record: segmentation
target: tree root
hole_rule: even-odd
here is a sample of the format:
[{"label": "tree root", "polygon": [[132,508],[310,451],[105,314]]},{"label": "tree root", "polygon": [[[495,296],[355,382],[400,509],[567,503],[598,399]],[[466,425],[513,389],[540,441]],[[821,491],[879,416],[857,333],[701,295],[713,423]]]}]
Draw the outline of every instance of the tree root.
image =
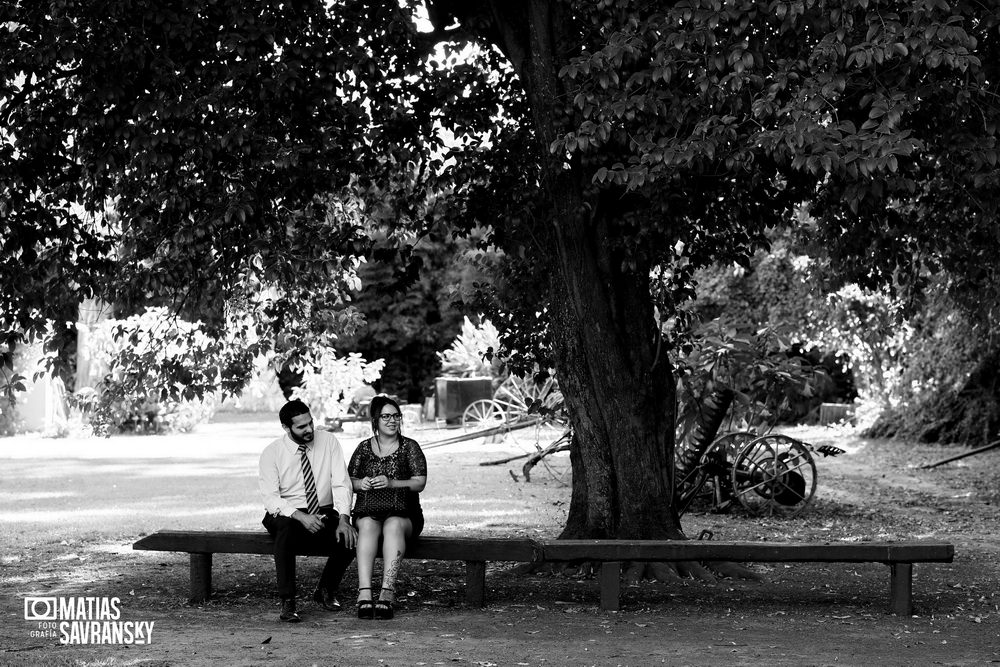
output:
[{"label": "tree root", "polygon": [[676,567],[669,563],[662,563],[657,562],[646,564],[646,570],[649,574],[649,578],[661,582],[679,582],[683,580]]},{"label": "tree root", "polygon": [[728,578],[755,581],[765,581],[764,577],[740,563],[724,561],[725,562],[715,562],[708,564],[709,568],[724,578]]},{"label": "tree root", "polygon": [[700,563],[695,561],[683,561],[676,563],[678,573],[682,578],[687,577],[697,579],[706,583],[714,583],[718,580],[713,574]]},{"label": "tree root", "polygon": [[621,578],[626,585],[636,585],[641,582],[644,576],[646,568],[646,564],[641,562],[631,562],[625,564]]}]

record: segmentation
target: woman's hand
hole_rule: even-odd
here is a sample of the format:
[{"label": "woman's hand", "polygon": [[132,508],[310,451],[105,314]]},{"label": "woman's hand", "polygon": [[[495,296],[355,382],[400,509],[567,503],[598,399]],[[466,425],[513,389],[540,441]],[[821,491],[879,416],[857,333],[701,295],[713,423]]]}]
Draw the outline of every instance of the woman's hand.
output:
[{"label": "woman's hand", "polygon": [[362,480],[362,490],[369,490],[389,488],[389,479],[385,474],[373,477],[367,477]]}]

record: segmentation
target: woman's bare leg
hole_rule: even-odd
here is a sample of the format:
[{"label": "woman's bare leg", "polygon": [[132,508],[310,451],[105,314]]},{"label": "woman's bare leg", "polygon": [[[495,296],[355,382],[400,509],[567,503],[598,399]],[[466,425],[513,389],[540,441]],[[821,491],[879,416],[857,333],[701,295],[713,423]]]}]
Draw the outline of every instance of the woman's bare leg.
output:
[{"label": "woman's bare leg", "polygon": [[[406,542],[412,532],[412,523],[410,519],[401,517],[391,516],[386,519],[382,527],[384,571],[380,599],[393,601],[396,581],[406,547]],[[360,562],[359,564],[359,579],[360,577]]]},{"label": "woman's bare leg", "polygon": [[358,536],[356,551],[359,588],[358,600],[369,600],[373,599],[371,590],[374,561],[378,548],[379,539],[383,531],[383,527],[381,523],[369,517],[362,517],[357,520]]}]

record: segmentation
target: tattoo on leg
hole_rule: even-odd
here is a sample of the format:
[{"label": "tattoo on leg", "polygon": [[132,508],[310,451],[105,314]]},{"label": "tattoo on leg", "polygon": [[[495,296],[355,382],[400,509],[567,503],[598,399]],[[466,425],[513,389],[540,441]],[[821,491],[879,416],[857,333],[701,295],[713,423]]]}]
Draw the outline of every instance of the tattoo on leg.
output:
[{"label": "tattoo on leg", "polygon": [[385,564],[385,570],[383,576],[383,588],[394,589],[396,579],[399,569],[403,554],[401,550],[397,550]]}]

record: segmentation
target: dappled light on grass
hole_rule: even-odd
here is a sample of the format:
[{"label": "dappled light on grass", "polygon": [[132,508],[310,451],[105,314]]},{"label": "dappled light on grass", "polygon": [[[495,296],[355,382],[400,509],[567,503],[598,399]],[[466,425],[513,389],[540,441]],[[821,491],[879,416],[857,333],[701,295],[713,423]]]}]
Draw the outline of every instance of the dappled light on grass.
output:
[{"label": "dappled light on grass", "polygon": [[[25,523],[58,523],[64,525],[68,523],[79,525],[95,519],[103,519],[121,516],[123,510],[119,508],[89,508],[77,510],[58,510],[44,511],[22,510],[11,512],[0,512],[0,524]],[[258,508],[252,504],[198,508],[194,508],[188,503],[171,508],[160,503],[151,503],[144,507],[129,507],[126,511],[134,517],[174,518],[217,516],[221,514],[257,512]]]},{"label": "dappled light on grass", "polygon": [[490,503],[490,506],[475,510],[465,509],[450,510],[439,507],[435,508],[425,504],[424,509],[428,517],[427,528],[428,534],[453,534],[460,535],[474,532],[480,533],[488,528],[501,526],[522,527],[526,524],[530,524],[533,516],[538,513],[528,509],[508,510],[496,509],[500,504]]},{"label": "dappled light on grass", "polygon": [[[16,552],[20,543],[51,544],[54,550],[79,552],[82,547],[60,545],[64,541],[81,541],[93,548],[106,541],[119,545],[159,529],[263,530],[259,522],[263,514],[257,486],[257,468],[260,452],[282,432],[276,418],[247,418],[246,424],[230,416],[224,422],[201,425],[195,433],[164,436],[48,439],[30,435],[0,439],[3,497],[11,501],[0,512],[0,532]],[[512,480],[511,471],[520,473],[521,461],[501,466],[479,466],[481,462],[495,457],[494,447],[475,439],[427,451],[430,474],[427,488],[421,496],[427,514],[428,532],[468,533],[511,532],[541,529],[553,535],[563,518],[568,489],[551,483],[551,477],[539,468],[538,480],[529,484]],[[351,424],[352,432],[337,434],[347,455],[367,433],[361,425]],[[423,442],[453,434],[453,429],[412,429],[412,435]],[[525,441],[534,442],[534,432],[524,432]],[[552,503],[563,502],[561,510]]]},{"label": "dappled light on grass", "polygon": [[[618,632],[630,642],[640,635],[662,655],[664,635],[677,642],[706,627],[715,632],[697,645],[717,646],[704,664],[728,664],[723,653],[740,643],[787,646],[790,637],[869,632],[873,642],[949,640],[949,646],[995,626],[997,509],[979,501],[981,490],[997,487],[998,456],[977,458],[973,467],[948,466],[921,472],[914,466],[941,454],[935,448],[866,441],[841,433],[816,429],[794,435],[810,442],[845,447],[849,454],[819,461],[817,500],[793,519],[751,517],[737,511],[719,515],[700,509],[684,516],[684,529],[693,539],[705,528],[718,540],[819,541],[848,542],[928,536],[957,543],[955,564],[923,564],[915,570],[915,603],[922,618],[898,619],[885,616],[886,572],[881,564],[752,564],[764,582],[721,579],[712,585],[685,579],[669,583],[644,581],[624,588],[621,613],[601,615],[595,574],[525,574],[512,564],[490,564],[487,576],[490,604],[481,611],[463,607],[465,571],[461,563],[407,562],[399,584],[405,595],[399,621],[406,637],[427,633],[435,643],[455,628],[480,628],[493,649],[497,627],[528,643],[564,630],[566,623],[580,622],[584,639]],[[188,554],[132,551],[136,538],[158,529],[262,530],[256,485],[257,443],[247,442],[242,451],[202,458],[203,466],[179,456],[136,461],[128,472],[107,473],[125,460],[76,459],[72,463],[73,475],[31,478],[20,475],[32,461],[5,460],[2,489],[10,502],[0,517],[0,539],[7,549],[0,565],[0,591],[11,600],[26,595],[105,595],[121,597],[130,614],[162,623],[168,659],[195,637],[199,657],[213,644],[239,638],[230,658],[194,664],[249,663],[262,638],[275,636],[274,564],[267,556],[218,554],[213,563],[214,599],[202,606],[188,606],[189,564]],[[483,453],[473,446],[429,451],[430,479],[423,501],[428,535],[556,537],[565,520],[570,491],[544,473],[533,483],[515,482],[508,471],[520,472],[520,463],[482,467]],[[331,637],[371,634],[347,614],[312,618],[322,629],[300,636],[329,654]],[[322,559],[302,559],[300,575],[307,586],[318,579]],[[30,645],[20,620],[8,625],[13,647]],[[214,476],[205,470],[238,462],[247,464],[242,474]],[[211,448],[211,439],[193,435],[186,451]],[[358,585],[354,566],[343,582],[347,592]],[[739,664],[771,664],[764,655]],[[719,628],[732,632],[723,643]],[[191,477],[172,474],[186,468]]]},{"label": "dappled light on grass", "polygon": [[69,497],[76,494],[66,491],[56,491],[34,492],[27,491],[22,493],[0,492],[0,504],[12,503],[16,502],[22,504],[35,501]]},{"label": "dappled light on grass", "polygon": [[226,475],[245,476],[247,469],[245,462],[229,462],[223,459],[211,462],[174,459],[159,459],[154,467],[144,461],[103,462],[95,459],[72,459],[49,463],[43,466],[12,463],[11,469],[19,478],[42,479],[75,478],[82,474],[104,476],[109,480],[124,480],[145,477],[204,477],[213,478]]}]

